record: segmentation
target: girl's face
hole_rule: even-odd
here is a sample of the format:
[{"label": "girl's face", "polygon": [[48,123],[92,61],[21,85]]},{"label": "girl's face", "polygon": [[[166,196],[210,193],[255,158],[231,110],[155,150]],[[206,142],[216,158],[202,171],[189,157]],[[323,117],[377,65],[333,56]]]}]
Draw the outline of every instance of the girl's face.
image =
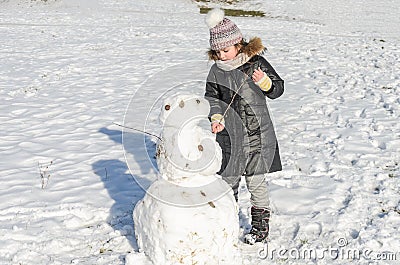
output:
[{"label": "girl's face", "polygon": [[236,57],[238,53],[238,48],[235,46],[231,46],[217,51],[218,58],[223,61],[230,60]]}]

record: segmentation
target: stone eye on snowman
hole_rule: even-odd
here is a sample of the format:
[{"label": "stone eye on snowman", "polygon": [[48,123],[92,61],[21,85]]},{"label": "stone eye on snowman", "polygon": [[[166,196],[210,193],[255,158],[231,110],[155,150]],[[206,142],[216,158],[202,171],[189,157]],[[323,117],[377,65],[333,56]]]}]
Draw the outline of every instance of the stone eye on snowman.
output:
[{"label": "stone eye on snowman", "polygon": [[133,215],[138,246],[155,265],[184,264],[240,264],[237,247],[239,231],[238,208],[230,186],[215,173],[220,169],[222,157],[220,148],[210,130],[210,126],[207,116],[209,112],[209,104],[204,98],[193,95],[176,95],[167,99],[162,107],[160,118],[162,129],[161,139],[157,146],[157,160],[160,176],[148,189],[143,199],[137,203]]}]

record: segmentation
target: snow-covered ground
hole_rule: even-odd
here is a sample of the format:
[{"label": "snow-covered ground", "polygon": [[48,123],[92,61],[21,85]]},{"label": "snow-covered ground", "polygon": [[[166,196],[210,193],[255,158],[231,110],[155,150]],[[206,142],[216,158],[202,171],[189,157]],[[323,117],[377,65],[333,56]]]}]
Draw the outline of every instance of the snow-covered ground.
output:
[{"label": "snow-covered ground", "polygon": [[[170,90],[179,89],[201,93],[208,66],[205,53],[208,47],[208,30],[198,6],[206,4],[182,0],[135,0],[101,1],[56,0],[42,1],[2,0],[0,4],[0,179],[0,264],[123,264],[148,265],[147,258],[139,250],[133,234],[132,210],[136,202],[144,196],[144,190],[155,177],[152,156],[154,139],[148,136],[144,146],[142,133],[120,128],[115,123],[141,128],[146,120],[146,130],[157,133],[156,120],[148,112],[156,112],[152,105]],[[244,264],[345,264],[351,259],[354,264],[399,264],[400,188],[400,91],[399,2],[395,0],[374,1],[370,0],[332,1],[304,0],[249,0],[226,5],[230,8],[261,10],[267,14],[264,18],[238,17],[233,19],[247,37],[260,36],[268,48],[266,56],[286,82],[286,92],[281,98],[269,103],[274,119],[284,165],[284,171],[270,175],[269,181],[273,206],[270,240],[267,248],[241,246]],[[242,186],[240,201],[242,231],[249,228],[248,192]],[[314,259],[300,255],[307,249],[320,253]],[[329,247],[339,249],[328,254]]]}]

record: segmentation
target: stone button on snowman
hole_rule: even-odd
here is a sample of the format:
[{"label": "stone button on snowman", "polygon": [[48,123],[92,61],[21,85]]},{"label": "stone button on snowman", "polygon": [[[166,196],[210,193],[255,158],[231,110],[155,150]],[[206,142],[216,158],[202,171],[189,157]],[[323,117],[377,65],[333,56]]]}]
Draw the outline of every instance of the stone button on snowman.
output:
[{"label": "stone button on snowman", "polygon": [[157,143],[157,162],[160,174],[158,179],[150,186],[142,200],[137,203],[133,213],[136,238],[139,247],[155,265],[194,264],[214,265],[219,264],[241,264],[237,249],[239,230],[238,209],[230,186],[215,173],[220,169],[222,157],[220,148],[210,130],[210,125],[207,117],[209,112],[209,104],[204,98],[194,95],[175,95],[165,100],[161,110],[160,121],[162,128],[161,140]]}]

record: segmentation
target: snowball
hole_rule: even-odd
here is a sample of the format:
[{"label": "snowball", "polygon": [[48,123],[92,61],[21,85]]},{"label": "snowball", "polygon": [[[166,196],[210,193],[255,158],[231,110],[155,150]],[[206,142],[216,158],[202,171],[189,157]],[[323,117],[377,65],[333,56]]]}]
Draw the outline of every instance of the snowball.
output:
[{"label": "snowball", "polygon": [[[202,264],[206,265],[217,264],[241,264],[237,246],[239,231],[238,209],[230,187],[224,181],[220,179],[202,191],[175,186],[169,182],[162,180],[156,181],[149,189],[145,198],[136,205],[134,213],[135,231],[138,245],[154,264]],[[203,204],[190,207],[172,204],[167,201],[172,195],[178,202],[188,204],[207,200],[210,192],[210,201]],[[220,191],[230,191],[215,199],[211,198]]]}]

